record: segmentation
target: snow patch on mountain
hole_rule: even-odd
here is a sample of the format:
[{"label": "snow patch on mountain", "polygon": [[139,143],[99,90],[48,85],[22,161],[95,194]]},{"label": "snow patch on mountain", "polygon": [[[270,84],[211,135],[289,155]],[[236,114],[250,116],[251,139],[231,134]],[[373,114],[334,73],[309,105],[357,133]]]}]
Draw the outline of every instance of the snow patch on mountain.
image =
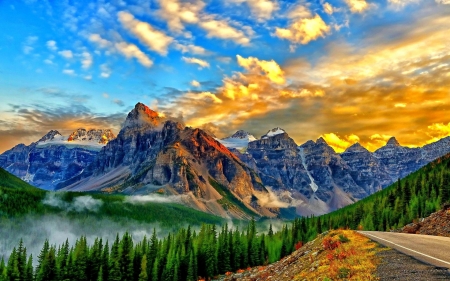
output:
[{"label": "snow patch on mountain", "polygon": [[41,148],[51,146],[55,146],[62,145],[68,148],[82,148],[95,151],[99,151],[104,146],[111,140],[115,138],[115,135],[109,130],[94,129],[88,130],[81,128],[73,132],[69,137],[65,137],[61,135],[57,130],[53,130],[48,133],[43,137],[36,143],[36,148]]},{"label": "snow patch on mountain", "polygon": [[248,143],[257,140],[254,136],[242,130],[238,130],[234,135],[222,139],[214,138],[226,147],[229,148],[234,148],[240,150],[247,149],[248,145]]},{"label": "snow patch on mountain", "polygon": [[311,182],[310,185],[311,189],[315,192],[318,190],[318,186],[315,182],[314,179],[308,170],[306,163],[305,158],[304,148],[300,147],[297,149],[299,150],[299,154],[301,158],[302,164],[304,167]]},{"label": "snow patch on mountain", "polygon": [[273,129],[268,131],[268,132],[260,138],[265,139],[266,139],[270,137],[276,136],[277,135],[287,133],[284,130],[278,127],[277,127]]}]

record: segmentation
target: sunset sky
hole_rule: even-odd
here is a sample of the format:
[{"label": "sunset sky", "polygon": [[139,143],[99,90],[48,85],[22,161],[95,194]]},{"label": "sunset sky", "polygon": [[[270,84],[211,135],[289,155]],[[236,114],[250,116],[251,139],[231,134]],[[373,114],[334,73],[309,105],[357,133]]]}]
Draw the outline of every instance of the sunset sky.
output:
[{"label": "sunset sky", "polygon": [[137,102],[143,102],[162,115],[183,120],[186,125],[205,128],[219,137],[225,137],[240,129],[246,130],[258,137],[277,126],[283,128],[299,144],[322,136],[337,151],[341,151],[353,143],[359,142],[372,151],[383,145],[390,136],[396,136],[401,145],[420,146],[450,135],[450,0],[398,0],[376,1],[357,0],[323,1],[237,0],[191,1],[170,0],[98,1],[1,0],[0,9],[0,153],[20,143],[30,144],[53,128],[66,135],[78,128],[112,128],[117,134],[126,115]]}]

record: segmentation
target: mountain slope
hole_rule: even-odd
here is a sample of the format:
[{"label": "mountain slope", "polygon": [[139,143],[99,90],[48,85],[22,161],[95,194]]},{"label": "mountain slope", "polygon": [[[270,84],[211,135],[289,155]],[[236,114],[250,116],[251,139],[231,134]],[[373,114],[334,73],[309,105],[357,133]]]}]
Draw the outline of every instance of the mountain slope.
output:
[{"label": "mountain slope", "polygon": [[[222,216],[248,218],[252,215],[260,215],[273,216],[272,212],[260,204],[258,198],[267,196],[267,192],[258,177],[232,153],[228,149],[202,130],[185,127],[181,124],[173,121],[160,118],[157,113],[139,102],[128,115],[123,127],[115,140],[110,141],[100,152],[93,163],[78,176],[60,185],[64,190],[87,191],[120,192],[126,194],[146,194],[162,190],[168,194],[187,194],[186,203],[200,210]],[[224,199],[223,190],[219,186],[230,192],[229,196],[243,203],[240,207]]]}]

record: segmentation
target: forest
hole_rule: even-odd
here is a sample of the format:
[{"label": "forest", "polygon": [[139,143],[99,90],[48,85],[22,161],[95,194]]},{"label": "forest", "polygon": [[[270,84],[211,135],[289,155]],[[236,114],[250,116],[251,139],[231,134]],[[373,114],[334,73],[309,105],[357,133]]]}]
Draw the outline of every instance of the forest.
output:
[{"label": "forest", "polygon": [[[276,232],[270,224],[268,232],[258,232],[254,218],[242,229],[225,224],[221,227],[211,224],[203,224],[198,232],[189,227],[179,230],[162,238],[158,238],[154,230],[150,238],[144,237],[141,241],[135,242],[130,234],[126,233],[110,242],[97,238],[92,245],[88,245],[86,237],[80,237],[73,246],[67,241],[61,245],[55,245],[46,240],[37,258],[27,254],[27,250],[22,241],[12,251],[7,261],[3,257],[0,263],[0,281],[22,280],[26,281],[57,280],[131,280],[135,281],[152,280],[169,280],[173,281],[196,280],[200,277],[209,279],[220,274],[253,266],[269,264],[278,260],[299,248],[302,244],[315,238],[317,234],[327,230],[340,228],[374,230],[386,230],[398,228],[416,219],[427,216],[441,208],[442,204],[450,200],[450,154],[431,163],[387,188],[349,206],[323,216],[297,218],[285,224]],[[265,219],[261,223],[271,223]]]}]

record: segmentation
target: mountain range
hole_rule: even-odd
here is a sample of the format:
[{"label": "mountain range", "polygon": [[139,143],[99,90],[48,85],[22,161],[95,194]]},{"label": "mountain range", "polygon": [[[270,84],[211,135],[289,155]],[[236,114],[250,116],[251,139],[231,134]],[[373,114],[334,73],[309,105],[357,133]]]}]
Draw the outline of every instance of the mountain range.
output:
[{"label": "mountain range", "polygon": [[229,137],[222,139],[215,138],[203,130],[189,127],[179,122],[163,118],[142,103],[138,103],[128,115],[117,137],[109,130],[99,129],[78,129],[69,136],[64,138],[57,130],[52,130],[36,142],[29,145],[20,144],[0,155],[0,166],[15,175],[35,186],[50,190],[95,191],[140,195],[159,193],[182,196],[184,203],[194,208],[224,217],[248,218],[254,215],[273,217],[280,216],[284,208],[294,208],[297,215],[324,214],[357,201],[381,189],[411,173],[435,159],[450,152],[450,136],[420,148],[410,148],[401,146],[394,137],[387,144],[374,152],[370,152],[358,143],[351,146],[343,153],[337,153],[322,138],[299,145],[281,128],[274,128],[258,139],[246,132],[241,130]]}]

